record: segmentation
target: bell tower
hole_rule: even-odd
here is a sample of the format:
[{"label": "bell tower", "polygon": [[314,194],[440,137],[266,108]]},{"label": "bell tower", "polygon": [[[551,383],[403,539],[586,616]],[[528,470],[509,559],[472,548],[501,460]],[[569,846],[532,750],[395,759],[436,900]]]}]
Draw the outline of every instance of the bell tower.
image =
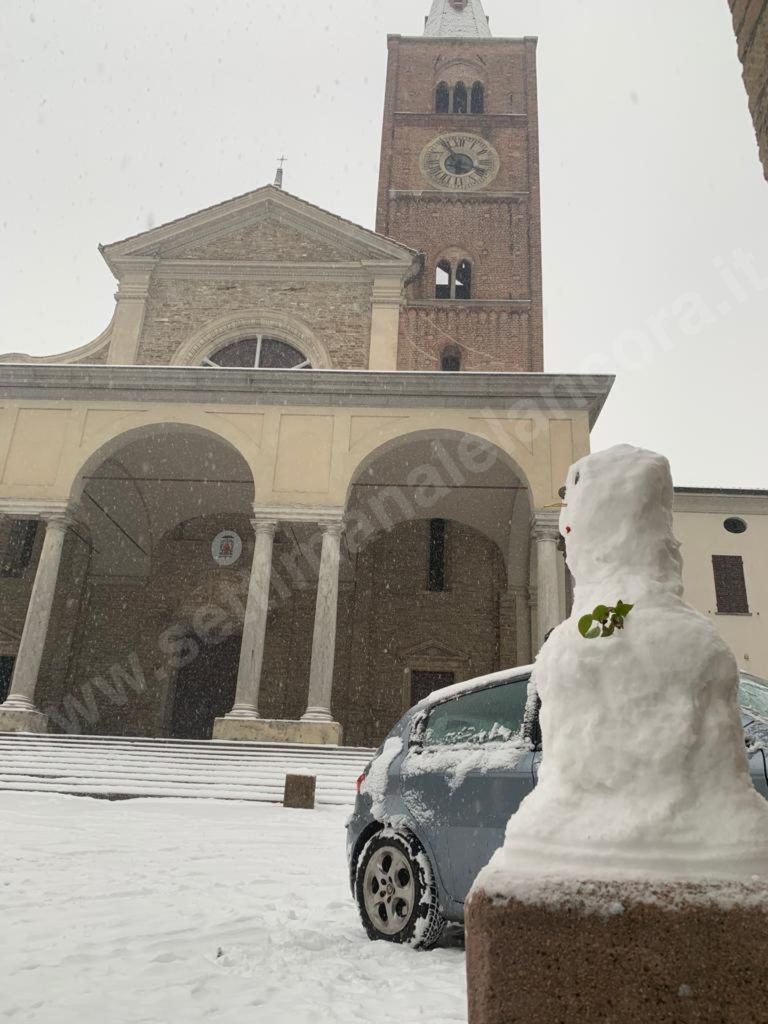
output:
[{"label": "bell tower", "polygon": [[493,38],[481,0],[434,0],[421,37],[390,36],[377,213],[377,231],[424,253],[424,272],[408,286],[406,307],[401,314],[397,369],[409,370],[542,371],[543,365],[541,248],[536,40]]}]

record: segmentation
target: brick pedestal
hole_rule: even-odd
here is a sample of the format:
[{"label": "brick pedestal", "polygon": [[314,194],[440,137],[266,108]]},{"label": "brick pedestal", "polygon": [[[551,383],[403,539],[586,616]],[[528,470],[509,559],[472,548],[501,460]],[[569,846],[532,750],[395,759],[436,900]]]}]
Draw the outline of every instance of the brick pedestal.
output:
[{"label": "brick pedestal", "polygon": [[707,887],[690,884],[650,885],[611,883],[573,885],[553,883],[521,898],[499,903],[482,893],[472,894],[467,911],[467,963],[470,1024],[690,1024],[764,1024],[768,1021],[768,994],[764,980],[768,954],[768,885]]}]

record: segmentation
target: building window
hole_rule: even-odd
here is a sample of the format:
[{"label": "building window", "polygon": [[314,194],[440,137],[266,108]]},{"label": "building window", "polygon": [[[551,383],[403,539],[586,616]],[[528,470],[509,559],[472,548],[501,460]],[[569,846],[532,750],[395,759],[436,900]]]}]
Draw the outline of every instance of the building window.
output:
[{"label": "building window", "polygon": [[724,522],[724,529],[731,534],[739,535],[745,533],[748,528],[747,523],[742,519],[738,517],[729,517]]},{"label": "building window", "polygon": [[436,89],[435,110],[438,113],[450,113],[450,91],[446,82],[440,82]]},{"label": "building window", "polygon": [[467,114],[469,109],[468,104],[468,92],[464,82],[460,82],[455,85],[453,92],[453,113],[458,114]]},{"label": "building window", "polygon": [[712,557],[718,613],[723,614],[749,614],[749,607],[742,556],[716,555]]},{"label": "building window", "polygon": [[467,300],[471,298],[472,278],[472,266],[470,261],[465,259],[461,261],[458,265],[456,273],[455,294],[455,299]]},{"label": "building window", "polygon": [[462,362],[460,350],[455,346],[448,346],[443,351],[441,357],[441,371],[446,372],[460,372],[462,368]]},{"label": "building window", "polygon": [[451,299],[453,271],[452,264],[448,261],[442,260],[437,264],[436,273],[436,287],[435,294],[437,299]]},{"label": "building window", "polygon": [[0,567],[0,576],[7,578],[21,578],[31,562],[37,535],[38,525],[38,520],[30,520],[15,520],[11,525],[5,554]]},{"label": "building window", "polygon": [[311,369],[311,362],[299,350],[288,344],[279,340],[260,335],[236,342],[221,349],[203,361],[204,366],[220,368],[231,368],[304,369]]},{"label": "building window", "polygon": [[428,588],[430,592],[443,592],[446,587],[446,554],[447,524],[444,519],[434,519],[430,521],[429,544],[429,565]]},{"label": "building window", "polygon": [[484,113],[484,88],[483,84],[479,82],[475,82],[472,87],[471,94],[471,114],[480,114]]},{"label": "building window", "polygon": [[469,300],[472,296],[472,284],[473,270],[471,260],[464,259],[459,262],[454,270],[453,264],[447,260],[439,261],[436,268],[436,278],[435,295],[437,299],[444,300],[448,299]]}]

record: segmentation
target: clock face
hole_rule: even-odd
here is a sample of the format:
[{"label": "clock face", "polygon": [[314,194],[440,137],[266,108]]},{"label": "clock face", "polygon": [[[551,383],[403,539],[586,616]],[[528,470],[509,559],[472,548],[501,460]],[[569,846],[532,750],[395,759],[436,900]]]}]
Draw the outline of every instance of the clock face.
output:
[{"label": "clock face", "polygon": [[423,151],[420,162],[422,175],[432,186],[441,190],[457,192],[479,190],[490,184],[496,177],[500,168],[500,158],[493,146],[480,136],[459,132],[441,135],[428,144]]}]

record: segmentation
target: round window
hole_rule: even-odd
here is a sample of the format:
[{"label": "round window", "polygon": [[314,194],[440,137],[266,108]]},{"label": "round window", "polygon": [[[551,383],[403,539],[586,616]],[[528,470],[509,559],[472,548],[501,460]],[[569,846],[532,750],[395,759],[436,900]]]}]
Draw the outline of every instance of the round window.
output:
[{"label": "round window", "polygon": [[743,519],[736,517],[726,518],[723,525],[726,531],[732,534],[744,534],[747,530],[747,524]]}]

